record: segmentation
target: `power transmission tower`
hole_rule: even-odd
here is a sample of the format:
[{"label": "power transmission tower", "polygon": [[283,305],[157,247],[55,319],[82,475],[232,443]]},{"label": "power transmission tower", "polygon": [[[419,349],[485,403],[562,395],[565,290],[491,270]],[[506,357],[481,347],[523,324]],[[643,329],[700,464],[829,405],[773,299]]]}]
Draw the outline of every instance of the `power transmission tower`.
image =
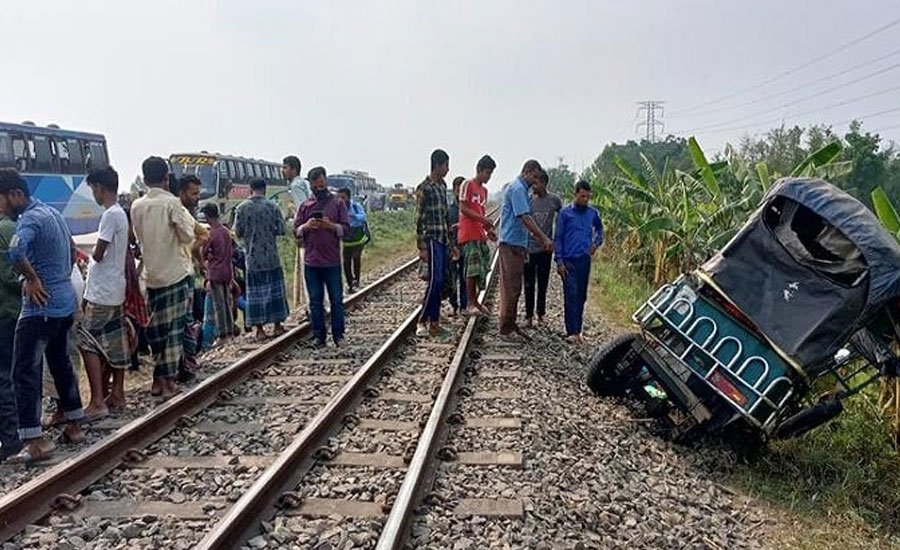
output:
[{"label": "power transmission tower", "polygon": [[645,139],[652,142],[656,141],[657,135],[656,131],[657,127],[664,131],[664,123],[656,118],[658,112],[660,119],[664,113],[664,101],[656,100],[649,100],[636,103],[639,106],[637,114],[638,118],[643,118],[644,120],[638,123],[636,129],[645,128]]}]

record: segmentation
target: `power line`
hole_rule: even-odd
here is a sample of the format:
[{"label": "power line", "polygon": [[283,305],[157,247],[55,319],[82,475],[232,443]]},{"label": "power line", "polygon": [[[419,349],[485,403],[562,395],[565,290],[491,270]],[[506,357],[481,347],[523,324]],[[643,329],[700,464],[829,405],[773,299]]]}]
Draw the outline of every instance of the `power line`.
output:
[{"label": "power line", "polygon": [[794,73],[816,64],[823,60],[881,33],[899,24],[900,24],[900,18],[897,18],[877,28],[862,36],[852,40],[825,53],[816,57],[809,61],[752,85],[713,100],[702,103],[689,108],[678,110],[670,114],[674,115],[694,111],[708,106],[717,104],[727,100],[768,85]]},{"label": "power line", "polygon": [[645,112],[645,120],[637,124],[636,128],[645,127],[645,139],[651,142],[656,141],[656,128],[659,127],[664,130],[664,124],[661,120],[657,120],[657,110],[662,117],[664,110],[664,101],[656,100],[647,100],[649,101],[638,102],[638,109],[637,113],[639,117],[641,112]]},{"label": "power line", "polygon": [[[830,106],[786,116],[758,123],[725,128],[718,128],[703,132],[706,134],[714,134],[729,131],[742,130],[770,124],[775,124],[790,119],[795,118],[837,106],[838,104]],[[850,122],[900,111],[900,107],[893,108],[863,115],[831,124],[833,126],[841,126]],[[684,135],[693,132],[681,132],[675,135]],[[899,86],[894,89],[900,89]]]},{"label": "power line", "polygon": [[[840,71],[821,78],[819,78],[786,90],[766,95],[754,100],[710,110],[695,114],[691,114],[683,115],[688,117],[705,116],[749,106],[763,102],[773,98],[780,97],[841,76],[900,54],[900,49],[898,49],[863,63],[855,65]],[[679,116],[674,113],[669,116]],[[849,85],[857,82],[852,82],[847,84]],[[893,66],[895,69],[898,65]]]},{"label": "power line", "polygon": [[[813,98],[835,90],[831,89],[819,93],[810,95],[805,98],[787,103],[777,107],[757,112],[753,114],[740,117],[717,123],[694,128],[684,133],[689,133],[697,131],[715,129],[719,127],[754,118],[758,116],[781,110],[806,100]],[[866,94],[818,108],[812,110],[791,115],[793,117],[799,116],[853,103],[888,93],[900,89],[900,86],[893,87]],[[900,68],[900,62],[895,66]]]}]

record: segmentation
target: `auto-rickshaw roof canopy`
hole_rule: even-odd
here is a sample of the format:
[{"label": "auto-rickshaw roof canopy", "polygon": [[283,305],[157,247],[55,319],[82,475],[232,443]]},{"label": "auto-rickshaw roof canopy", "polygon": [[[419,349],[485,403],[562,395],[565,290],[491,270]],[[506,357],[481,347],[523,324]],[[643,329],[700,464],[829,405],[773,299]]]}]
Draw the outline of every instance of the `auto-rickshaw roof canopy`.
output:
[{"label": "auto-rickshaw roof canopy", "polygon": [[733,239],[700,269],[765,335],[801,368],[816,364],[830,357],[887,302],[900,296],[900,245],[868,208],[847,193],[820,179],[784,178],[771,187],[758,208]]}]

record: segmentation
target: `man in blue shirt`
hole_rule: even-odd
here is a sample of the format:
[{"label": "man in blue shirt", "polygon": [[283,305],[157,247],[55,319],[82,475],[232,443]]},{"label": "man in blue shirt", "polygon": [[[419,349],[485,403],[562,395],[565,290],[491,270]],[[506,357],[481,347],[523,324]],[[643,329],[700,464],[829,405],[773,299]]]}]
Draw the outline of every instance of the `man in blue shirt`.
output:
[{"label": "man in blue shirt", "polygon": [[20,437],[25,447],[13,459],[22,463],[47,458],[55,448],[54,443],[43,437],[41,418],[42,372],[44,357],[52,374],[59,397],[59,403],[67,425],[63,432],[63,439],[75,443],[83,441],[85,437],[79,425],[84,415],[76,376],[67,351],[68,335],[73,323],[77,300],[71,280],[72,267],[75,261],[75,246],[64,220],[58,211],[30,196],[28,185],[14,169],[2,169],[0,173],[0,212],[18,220],[16,232],[9,244],[7,259],[24,278],[23,291],[24,297],[22,310],[16,326],[13,360],[13,368]]},{"label": "man in blue shirt", "polygon": [[560,211],[557,223],[555,260],[557,265],[557,271],[563,280],[565,320],[567,339],[570,343],[583,343],[582,331],[584,306],[586,300],[591,268],[591,259],[603,242],[604,233],[601,217],[598,211],[589,205],[591,197],[591,188],[587,181],[581,180],[576,183],[573,203],[567,206]]},{"label": "man in blue shirt", "polygon": [[531,217],[531,201],[529,195],[529,188],[540,180],[543,170],[537,160],[528,160],[524,165],[520,175],[505,187],[501,208],[499,241],[500,287],[499,329],[501,339],[514,342],[519,342],[529,339],[516,324],[518,302],[522,289],[524,268],[528,254],[529,233],[537,240],[545,251],[552,252],[554,247],[553,241],[545,235]]}]

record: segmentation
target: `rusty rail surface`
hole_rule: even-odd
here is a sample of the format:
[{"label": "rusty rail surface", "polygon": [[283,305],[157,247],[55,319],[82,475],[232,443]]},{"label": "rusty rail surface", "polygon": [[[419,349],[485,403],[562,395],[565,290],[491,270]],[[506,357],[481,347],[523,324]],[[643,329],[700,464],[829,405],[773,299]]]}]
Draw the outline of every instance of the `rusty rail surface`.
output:
[{"label": "rusty rail surface", "polygon": [[[376,550],[395,550],[403,548],[409,526],[409,521],[429,485],[438,444],[446,434],[447,420],[456,398],[456,393],[461,380],[462,366],[474,336],[479,317],[475,316],[470,318],[444,379],[427,421],[418,441],[413,457],[376,546]],[[495,253],[485,287],[478,298],[483,304],[497,272],[499,253]]]},{"label": "rusty rail surface", "polygon": [[[117,467],[129,451],[146,447],[174,429],[181,418],[190,416],[207,407],[218,398],[220,392],[241,382],[254,371],[267,366],[312,331],[309,321],[305,321],[290,331],[247,355],[201,382],[195,387],[173,398],[147,414],[129,423],[77,455],[62,462],[13,491],[0,498],[0,541],[7,541],[32,523],[53,511],[60,498],[75,495]],[[352,307],[415,266],[419,259],[412,259],[346,299],[345,306]]]},{"label": "rusty rail surface", "polygon": [[[282,495],[293,490],[305,474],[316,450],[340,424],[370,380],[376,375],[382,365],[392,357],[394,351],[407,335],[414,330],[422,308],[421,304],[410,315],[306,426],[290,445],[234,505],[220,519],[213,528],[195,548],[199,550],[221,550],[235,548],[258,532],[260,522],[273,516]],[[455,379],[472,338],[477,317],[472,317],[468,322],[447,376]],[[437,430],[432,424],[443,422],[450,389],[443,387],[436,403],[442,407],[439,420],[434,420],[434,408],[422,435],[429,438],[428,450],[429,456]],[[496,268],[498,256],[496,252],[486,287],[490,287]],[[403,488],[396,502],[413,509],[412,498],[402,500]],[[418,463],[428,458],[414,459],[410,468],[417,467],[417,472],[426,468]],[[495,216],[499,213],[494,210],[490,215]],[[481,299],[487,294],[482,290]]]}]

